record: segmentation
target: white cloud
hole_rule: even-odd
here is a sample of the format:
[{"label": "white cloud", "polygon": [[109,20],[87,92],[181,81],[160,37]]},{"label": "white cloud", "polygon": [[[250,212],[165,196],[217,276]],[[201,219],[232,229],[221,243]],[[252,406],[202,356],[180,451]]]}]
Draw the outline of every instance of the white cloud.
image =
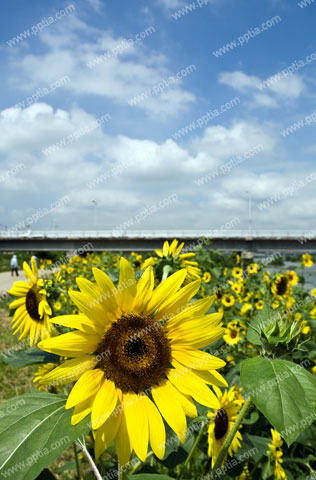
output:
[{"label": "white cloud", "polygon": [[265,88],[258,89],[258,85],[262,85],[263,80],[256,76],[249,75],[241,71],[237,70],[232,72],[222,72],[219,76],[219,83],[230,87],[239,92],[250,96],[249,105],[256,107],[260,107],[275,108],[281,105],[285,100],[294,100],[300,97],[305,90],[306,87],[303,80],[300,76],[294,74],[288,77],[278,79],[274,76],[265,80]]},{"label": "white cloud", "polygon": [[260,81],[257,76],[252,76],[248,75],[241,71],[235,71],[233,72],[222,72],[219,77],[219,83],[227,85],[236,90],[240,92],[246,92],[250,89],[255,88]]},{"label": "white cloud", "polygon": [[283,78],[274,83],[272,83],[269,87],[270,90],[280,97],[284,97],[288,98],[293,99],[300,97],[305,88],[305,85],[301,77],[297,75],[293,75],[286,78]]},{"label": "white cloud", "polygon": [[96,13],[100,13],[102,11],[103,7],[102,1],[100,0],[88,0],[88,2],[93,9]]},{"label": "white cloud", "polygon": [[[26,95],[31,95],[38,89],[48,85],[67,75],[71,80],[59,89],[65,89],[75,95],[91,95],[102,97],[109,102],[125,106],[129,109],[143,110],[149,115],[161,114],[167,116],[175,116],[184,111],[195,101],[195,95],[184,88],[185,78],[178,83],[167,82],[161,91],[152,91],[153,87],[177,72],[167,67],[167,58],[163,55],[152,50],[146,44],[147,38],[157,33],[152,26],[147,36],[141,41],[132,43],[121,37],[115,37],[109,32],[100,31],[87,25],[73,15],[67,22],[56,25],[56,30],[44,31],[40,38],[45,48],[45,53],[24,54],[22,59],[17,54],[11,66],[18,74],[17,76],[20,88],[25,90]],[[130,106],[129,101],[138,95],[144,95],[143,99]],[[89,69],[88,63],[96,59],[98,63]]]},{"label": "white cloud", "polygon": [[182,7],[186,3],[182,0],[157,0],[157,3],[161,5],[168,10],[171,10]]},{"label": "white cloud", "polygon": [[[234,214],[244,216],[245,189],[249,189],[263,201],[270,191],[286,184],[286,176],[268,173],[256,175],[251,171],[264,165],[273,170],[276,140],[266,127],[248,122],[236,121],[230,128],[219,125],[207,128],[186,147],[179,146],[171,139],[159,143],[152,140],[108,135],[104,126],[81,137],[78,141],[58,150],[48,157],[42,154],[44,148],[90,123],[95,117],[78,108],[74,108],[69,111],[57,110],[46,104],[36,104],[26,109],[0,113],[0,154],[4,159],[0,171],[0,176],[15,165],[25,161],[26,168],[1,186],[3,202],[11,208],[4,221],[11,226],[29,216],[39,208],[46,208],[55,200],[65,195],[71,199],[62,209],[58,209],[40,220],[32,229],[51,228],[53,221],[61,228],[79,228],[88,229],[94,227],[93,200],[97,201],[98,224],[100,229],[111,229],[132,217],[146,207],[156,204],[175,192],[179,200],[133,228],[183,229],[188,228],[215,228],[230,220]],[[198,177],[208,173],[232,158],[242,154],[250,148],[262,143],[264,151],[235,168],[229,175],[218,176],[205,186],[198,187],[193,181]],[[88,183],[102,176],[109,175],[93,187]],[[123,166],[121,172],[112,174],[119,165]],[[292,172],[287,175],[292,178]]]}]

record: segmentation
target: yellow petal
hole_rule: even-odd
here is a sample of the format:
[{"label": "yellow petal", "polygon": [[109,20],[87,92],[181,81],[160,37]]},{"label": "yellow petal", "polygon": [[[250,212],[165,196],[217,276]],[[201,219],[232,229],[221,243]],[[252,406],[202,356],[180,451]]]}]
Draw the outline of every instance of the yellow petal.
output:
[{"label": "yellow petal", "polygon": [[127,429],[125,412],[123,411],[121,417],[120,425],[115,440],[115,446],[118,457],[119,462],[121,466],[122,466],[129,462],[130,457],[132,450],[128,433]]},{"label": "yellow petal", "polygon": [[169,252],[172,254],[174,254],[177,246],[178,245],[178,241],[175,239],[174,239],[171,244],[169,248]]},{"label": "yellow petal", "polygon": [[160,385],[152,388],[152,395],[155,402],[161,414],[166,421],[169,425],[175,432],[178,436],[181,442],[184,443],[186,434],[186,419],[181,403],[178,398],[179,394],[169,381],[163,380],[165,381],[161,381]]},{"label": "yellow petal", "polygon": [[93,405],[92,415],[91,416],[92,428],[95,429],[99,428],[108,418],[112,413],[117,403],[117,398],[118,400],[115,384],[111,381],[105,378],[95,398]]},{"label": "yellow petal", "polygon": [[69,295],[72,300],[82,313],[92,320],[97,324],[101,326],[105,326],[111,321],[107,316],[106,312],[98,302],[98,298],[96,297],[92,298],[84,293],[75,291],[73,290],[69,290]]},{"label": "yellow petal", "polygon": [[209,371],[205,370],[192,370],[192,374],[193,373],[199,377],[206,383],[211,385],[215,385],[219,387],[223,387],[224,388],[228,386],[227,382],[218,371],[214,370]]},{"label": "yellow petal", "polygon": [[117,301],[118,292],[111,279],[104,272],[97,268],[93,268],[93,274],[99,288],[101,295],[100,299],[105,309],[111,313],[113,317],[120,316],[120,312]]},{"label": "yellow petal", "polygon": [[177,361],[186,367],[195,369],[200,370],[212,370],[224,367],[226,362],[217,357],[211,355],[206,352],[187,348],[185,349],[175,344],[172,349],[172,357]]},{"label": "yellow petal", "polygon": [[9,308],[12,309],[16,308],[24,304],[25,304],[25,298],[23,297],[21,298],[19,298],[10,303]]},{"label": "yellow petal", "polygon": [[165,241],[163,247],[163,255],[166,256],[169,254],[169,245],[168,241]]},{"label": "yellow petal", "polygon": [[150,444],[152,449],[154,453],[159,459],[163,458],[165,452],[165,448],[166,436],[165,427],[161,416],[157,408],[151,400],[146,396],[145,396],[143,400],[144,401],[149,424],[149,434]]},{"label": "yellow petal", "polygon": [[81,357],[67,360],[62,364],[51,371],[41,378],[39,382],[40,385],[63,385],[72,382],[76,380],[85,372],[95,367],[97,363],[96,356],[83,356]]},{"label": "yellow petal", "polygon": [[36,276],[31,269],[27,263],[27,262],[24,261],[23,264],[23,269],[26,277],[28,281],[34,284],[37,282],[37,277]]},{"label": "yellow petal", "polygon": [[92,298],[100,296],[100,292],[98,286],[94,283],[82,277],[76,277],[76,282],[81,292],[85,293],[87,295],[92,297]]},{"label": "yellow petal", "polygon": [[130,439],[131,447],[135,452],[139,459],[144,462],[146,459],[148,447],[149,432],[148,429],[148,421],[146,411],[146,402],[143,401],[144,396],[130,393],[123,394],[124,409],[128,434]]},{"label": "yellow petal", "polygon": [[153,270],[150,265],[144,272],[141,277],[137,284],[137,292],[134,304],[133,311],[136,313],[142,313],[151,297],[154,286],[154,279]]},{"label": "yellow petal", "polygon": [[65,408],[69,409],[76,405],[80,403],[85,399],[96,395],[101,385],[101,383],[104,377],[104,372],[100,369],[93,369],[95,370],[90,370],[82,374],[75,384],[70,393],[67,400]]},{"label": "yellow petal", "polygon": [[99,335],[89,335],[82,332],[76,331],[60,335],[60,336],[41,341],[38,346],[43,350],[60,355],[70,357],[76,357],[95,352],[101,339]]},{"label": "yellow petal", "polygon": [[76,314],[72,315],[64,315],[51,318],[50,322],[55,324],[64,326],[70,328],[76,329],[86,333],[95,334],[96,331],[102,335],[104,328],[103,329],[89,318],[82,314]]},{"label": "yellow petal", "polygon": [[155,319],[159,320],[164,319],[168,319],[170,312],[174,317],[174,312],[181,312],[184,306],[186,306],[193,297],[199,290],[201,281],[197,280],[192,282],[191,282],[165,301],[159,308],[159,310],[155,317]]},{"label": "yellow petal", "polygon": [[192,398],[190,395],[187,395],[182,392],[179,396],[179,399],[181,403],[184,412],[186,416],[189,416],[190,418],[194,418],[198,415],[196,407]]},{"label": "yellow petal", "polygon": [[95,435],[95,456],[97,460],[101,454],[107,449],[115,438],[117,434],[120,425],[121,419],[121,411],[118,407],[121,405],[118,403],[116,408],[113,413],[100,428],[96,430]]},{"label": "yellow petal", "polygon": [[207,385],[198,377],[193,373],[175,362],[175,366],[178,368],[168,370],[167,375],[169,379],[178,390],[183,393],[187,395],[191,395],[197,402],[208,407],[214,408],[218,405],[218,401],[215,395]]},{"label": "yellow petal", "polygon": [[212,305],[214,301],[214,296],[210,297],[206,297],[197,301],[190,303],[181,313],[177,314],[172,318],[168,320],[166,324],[166,328],[176,327],[186,321],[192,320],[196,317],[200,317],[208,311]]},{"label": "yellow petal", "polygon": [[154,291],[151,299],[146,309],[146,313],[149,314],[153,313],[164,301],[168,299],[172,296],[178,291],[182,284],[186,276],[187,272],[185,269],[182,269],[173,274],[158,285],[158,286]]},{"label": "yellow petal", "polygon": [[38,269],[36,261],[32,256],[31,258],[31,262],[32,270],[35,276],[38,278]]},{"label": "yellow petal", "polygon": [[129,313],[133,305],[134,301],[137,291],[136,282],[135,278],[134,271],[130,264],[125,258],[121,257],[120,262],[120,275],[118,289],[119,292],[120,306],[123,313]]},{"label": "yellow petal", "polygon": [[175,255],[178,255],[182,249],[184,245],[184,242],[182,242],[178,247],[175,252]]},{"label": "yellow petal", "polygon": [[71,419],[71,423],[72,425],[76,425],[88,415],[89,415],[92,410],[93,398],[89,397],[82,402],[78,404],[74,407],[74,410]]}]

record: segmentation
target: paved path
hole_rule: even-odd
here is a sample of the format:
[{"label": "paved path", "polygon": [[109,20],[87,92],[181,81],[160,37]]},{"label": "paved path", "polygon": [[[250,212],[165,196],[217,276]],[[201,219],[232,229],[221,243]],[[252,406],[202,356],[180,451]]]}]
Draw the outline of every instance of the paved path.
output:
[{"label": "paved path", "polygon": [[19,271],[19,275],[17,278],[14,273],[14,277],[11,277],[11,272],[6,272],[0,273],[0,295],[10,289],[14,281],[19,280],[26,281],[26,280],[23,269]]}]

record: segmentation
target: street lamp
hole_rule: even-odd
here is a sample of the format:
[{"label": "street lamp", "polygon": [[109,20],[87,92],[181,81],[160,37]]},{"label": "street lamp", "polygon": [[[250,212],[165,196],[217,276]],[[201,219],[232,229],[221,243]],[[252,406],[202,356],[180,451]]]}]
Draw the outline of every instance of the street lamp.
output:
[{"label": "street lamp", "polygon": [[249,237],[252,237],[252,199],[250,191],[247,190],[246,192],[248,195],[248,233]]},{"label": "street lamp", "polygon": [[96,233],[97,231],[97,207],[98,205],[96,200],[94,199],[93,198],[92,203],[94,206],[94,229]]}]

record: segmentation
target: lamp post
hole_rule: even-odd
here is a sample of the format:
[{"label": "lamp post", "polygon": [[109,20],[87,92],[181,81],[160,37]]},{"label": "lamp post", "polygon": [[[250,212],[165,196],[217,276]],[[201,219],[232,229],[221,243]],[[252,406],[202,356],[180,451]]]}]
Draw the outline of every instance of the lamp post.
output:
[{"label": "lamp post", "polygon": [[93,198],[92,203],[94,206],[94,229],[96,233],[97,231],[97,207],[98,205],[96,200],[94,199]]},{"label": "lamp post", "polygon": [[252,199],[250,191],[246,191],[246,192],[248,195],[248,233],[249,237],[252,237]]}]

